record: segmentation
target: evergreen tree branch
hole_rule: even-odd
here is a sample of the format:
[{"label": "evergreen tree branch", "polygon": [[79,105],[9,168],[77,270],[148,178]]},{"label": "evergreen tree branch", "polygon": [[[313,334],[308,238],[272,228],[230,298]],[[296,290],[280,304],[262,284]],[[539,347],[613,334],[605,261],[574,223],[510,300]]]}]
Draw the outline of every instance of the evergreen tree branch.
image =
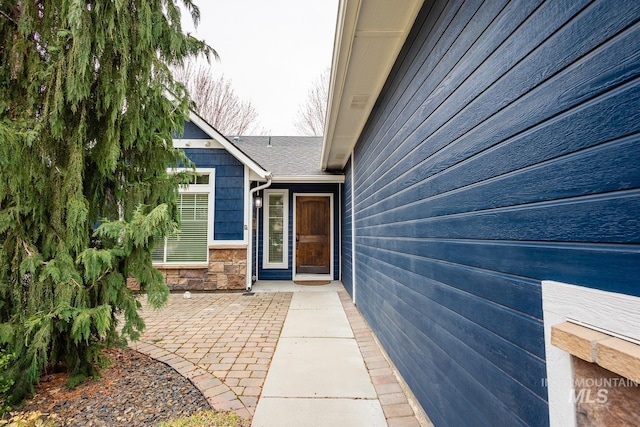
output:
[{"label": "evergreen tree branch", "polygon": [[[62,364],[76,376],[96,373],[100,347],[126,337],[136,339],[144,327],[136,295],[127,287],[127,278],[136,278],[155,306],[162,306],[169,292],[160,273],[152,267],[150,248],[180,224],[176,201],[179,185],[185,182],[186,174],[169,175],[166,169],[190,164],[184,153],[171,147],[173,134],[181,132],[191,102],[182,84],[174,80],[169,67],[185,63],[192,56],[218,57],[214,49],[181,30],[180,10],[174,0],[149,0],[73,2],[65,0],[37,1],[9,0],[0,2],[0,20],[11,25],[0,25],[0,164],[0,287],[0,341],[5,349],[16,356],[7,367],[7,375],[14,379],[10,392],[14,402],[29,393],[40,374],[53,364]],[[191,0],[182,1],[195,21],[200,14]]]}]

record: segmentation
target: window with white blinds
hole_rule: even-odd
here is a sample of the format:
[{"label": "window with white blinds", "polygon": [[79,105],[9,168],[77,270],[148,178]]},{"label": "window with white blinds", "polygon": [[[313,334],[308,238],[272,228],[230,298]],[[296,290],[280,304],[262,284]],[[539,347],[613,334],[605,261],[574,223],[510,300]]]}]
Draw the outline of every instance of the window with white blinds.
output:
[{"label": "window with white blinds", "polygon": [[152,261],[159,263],[177,263],[181,264],[196,263],[203,263],[208,261],[208,245],[210,232],[209,225],[212,221],[209,217],[212,193],[201,193],[196,191],[209,189],[209,175],[207,177],[205,185],[192,184],[186,191],[179,194],[178,199],[178,207],[180,212],[181,224],[178,232],[166,238],[164,245],[158,245],[152,252]]},{"label": "window with white blinds", "polygon": [[268,259],[269,263],[282,263],[283,259],[283,245],[284,241],[283,236],[284,214],[283,206],[284,204],[284,196],[281,194],[271,194],[268,201],[269,217],[268,231],[269,237],[268,241],[269,249],[269,255]]},{"label": "window with white blinds", "polygon": [[264,268],[288,268],[288,190],[265,190],[264,199],[265,199],[264,214],[264,241],[263,254],[264,252],[263,265]]}]

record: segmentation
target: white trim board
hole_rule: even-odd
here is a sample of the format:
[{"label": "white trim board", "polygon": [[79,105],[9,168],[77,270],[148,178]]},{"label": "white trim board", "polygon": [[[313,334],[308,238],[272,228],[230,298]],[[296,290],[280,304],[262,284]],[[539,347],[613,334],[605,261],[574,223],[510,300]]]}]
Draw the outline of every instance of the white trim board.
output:
[{"label": "white trim board", "polygon": [[563,313],[567,320],[601,332],[640,344],[640,298],[629,295],[609,292],[551,281],[542,281],[543,295],[543,309],[558,313]]},{"label": "white trim board", "polygon": [[345,180],[344,175],[335,175],[330,174],[326,175],[298,175],[276,176],[272,179],[274,183],[291,183],[295,184],[300,183],[344,183]]},{"label": "white trim board", "polygon": [[576,426],[575,409],[573,398],[573,370],[570,354],[556,347],[551,344],[551,326],[569,321],[640,344],[640,298],[633,296],[594,289],[552,281],[542,281],[542,294],[546,360],[550,426]]},{"label": "white trim board", "polygon": [[355,161],[354,148],[351,151],[351,224],[351,252],[352,285],[353,303],[357,306],[357,301],[356,297],[357,291],[356,266],[356,216],[355,193]]},{"label": "white trim board", "polygon": [[[288,250],[289,240],[289,189],[272,189],[268,188],[263,191],[263,228],[262,232],[263,242],[262,269],[288,269],[289,252]],[[269,195],[280,195],[283,199],[283,243],[283,258],[281,262],[277,263],[269,263],[269,243],[270,235],[269,231],[270,215]]]},{"label": "white trim board", "polygon": [[213,139],[173,139],[173,147],[176,148],[212,148],[223,149],[224,147],[217,141]]}]

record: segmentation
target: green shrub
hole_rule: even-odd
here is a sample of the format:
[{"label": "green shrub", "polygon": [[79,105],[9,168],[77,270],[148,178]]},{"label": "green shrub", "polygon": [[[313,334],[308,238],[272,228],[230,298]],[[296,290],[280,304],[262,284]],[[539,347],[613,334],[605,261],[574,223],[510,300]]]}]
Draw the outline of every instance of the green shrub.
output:
[{"label": "green shrub", "polygon": [[13,355],[9,354],[6,354],[5,350],[0,349],[0,418],[7,412],[11,410],[11,407],[6,404],[6,397],[7,393],[11,388],[14,383],[12,379],[6,377],[6,373],[7,367],[13,359]]}]

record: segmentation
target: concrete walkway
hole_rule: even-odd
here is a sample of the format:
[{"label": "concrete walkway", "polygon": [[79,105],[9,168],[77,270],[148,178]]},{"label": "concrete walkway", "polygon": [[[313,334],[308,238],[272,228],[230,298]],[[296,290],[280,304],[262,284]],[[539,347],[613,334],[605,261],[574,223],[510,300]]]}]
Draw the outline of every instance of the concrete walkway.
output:
[{"label": "concrete walkway", "polygon": [[184,299],[181,294],[172,294],[168,306],[160,312],[144,307],[143,314],[147,329],[140,342],[132,344],[134,348],[168,364],[192,381],[203,393],[214,408],[234,411],[246,418],[253,418],[252,426],[368,426],[415,427],[419,424],[393,372],[374,339],[373,334],[339,281],[321,286],[300,286],[290,282],[258,282],[251,297],[240,294],[192,294],[190,299]]}]

